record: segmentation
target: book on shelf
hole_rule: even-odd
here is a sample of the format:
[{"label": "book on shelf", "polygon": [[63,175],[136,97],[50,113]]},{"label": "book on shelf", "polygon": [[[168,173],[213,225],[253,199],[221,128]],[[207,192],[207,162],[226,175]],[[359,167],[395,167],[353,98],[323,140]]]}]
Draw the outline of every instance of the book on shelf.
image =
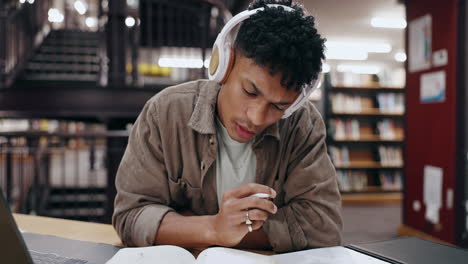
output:
[{"label": "book on shelf", "polygon": [[397,125],[393,120],[388,118],[381,120],[376,123],[376,129],[373,128],[368,124],[361,125],[360,121],[356,119],[349,119],[331,118],[328,122],[329,135],[335,140],[380,140],[399,140],[403,138],[403,132],[401,127]]},{"label": "book on shelf", "polygon": [[[369,184],[368,180],[369,176],[365,170],[338,170],[337,172],[338,184],[340,191],[344,192],[357,191],[363,191],[369,188]],[[398,171],[381,171],[376,175],[380,181],[380,189],[386,191],[401,191],[402,187],[402,173]]]},{"label": "book on shelf", "polygon": [[388,114],[404,114],[404,101],[403,94],[391,93],[382,93],[377,95],[377,106],[374,105],[374,101],[372,96],[361,96],[342,93],[336,93],[331,96],[331,108],[334,113],[353,113],[372,112],[377,111],[377,113]]},{"label": "book on shelf", "polygon": [[359,121],[355,119],[351,120],[334,119],[330,119],[329,123],[330,131],[332,135],[335,140],[346,139],[351,139],[356,140],[360,139],[360,126]]},{"label": "book on shelf", "polygon": [[378,148],[379,159],[382,166],[403,166],[402,151],[400,147],[391,147],[380,145]]},{"label": "book on shelf", "polygon": [[332,104],[332,108],[333,112],[359,113],[362,112],[363,108],[368,108],[372,103],[370,102],[370,98],[364,98],[360,96],[353,96],[342,93],[338,93],[331,96]]},{"label": "book on shelf", "polygon": [[379,135],[381,139],[387,139],[391,140],[399,138],[398,137],[397,126],[396,126],[394,121],[390,119],[384,119],[382,120],[377,122],[377,128]]},{"label": "book on shelf", "polygon": [[402,67],[390,69],[385,68],[378,74],[365,74],[349,72],[350,71],[345,72],[335,71],[332,68],[331,75],[331,84],[336,87],[337,86],[343,86],[366,87],[404,87],[406,84],[406,70]]},{"label": "book on shelf", "polygon": [[37,131],[53,133],[56,132],[70,133],[89,132],[102,132],[106,131],[105,124],[95,123],[90,123],[78,121],[61,120],[47,119],[22,119],[0,118],[0,132],[26,132]]},{"label": "book on shelf", "polygon": [[344,146],[340,148],[339,148],[335,146],[332,146],[328,149],[330,149],[330,153],[333,163],[337,166],[348,166],[350,163],[350,157],[348,148]]},{"label": "book on shelf", "polygon": [[377,86],[380,84],[379,83],[377,75],[365,74],[358,74],[350,72],[341,72],[337,71],[332,73],[331,76],[331,81],[333,86],[360,86],[362,87]]},{"label": "book on shelf", "polygon": [[341,191],[361,191],[366,189],[368,185],[368,177],[365,171],[361,170],[354,171],[350,171],[338,170],[337,172],[338,180],[338,184]]},{"label": "book on shelf", "polygon": [[[378,156],[377,162],[375,161],[371,151],[373,150],[363,151],[354,150],[354,152],[350,152],[349,148],[346,146],[336,147],[338,146],[330,146],[329,151],[333,164],[338,167],[343,167],[350,166],[353,162],[355,165],[360,164],[363,166],[371,167],[375,167],[375,164],[379,164],[383,167],[399,167],[403,165],[402,151],[400,147],[393,147],[389,146],[379,145],[375,151]],[[354,161],[350,160],[352,155],[355,155]]]},{"label": "book on shelf", "polygon": [[381,93],[377,95],[377,99],[379,110],[384,113],[403,113],[404,111],[404,99],[403,94],[389,93]]},{"label": "book on shelf", "polygon": [[381,185],[382,190],[398,190],[398,191],[402,189],[402,173],[399,171],[392,171],[394,172],[388,171],[381,171],[383,172],[379,172],[379,177]]}]

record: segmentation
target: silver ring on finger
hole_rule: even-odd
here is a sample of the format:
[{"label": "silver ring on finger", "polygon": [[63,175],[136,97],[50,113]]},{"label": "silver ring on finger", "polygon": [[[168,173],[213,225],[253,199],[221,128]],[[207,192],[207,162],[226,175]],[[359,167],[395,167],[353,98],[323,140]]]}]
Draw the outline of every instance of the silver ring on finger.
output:
[{"label": "silver ring on finger", "polygon": [[[249,210],[247,210],[246,215],[246,219],[245,224],[249,226],[250,225],[252,224],[252,222],[250,218],[249,217]],[[251,231],[250,232],[251,227],[249,229],[250,233]]]}]

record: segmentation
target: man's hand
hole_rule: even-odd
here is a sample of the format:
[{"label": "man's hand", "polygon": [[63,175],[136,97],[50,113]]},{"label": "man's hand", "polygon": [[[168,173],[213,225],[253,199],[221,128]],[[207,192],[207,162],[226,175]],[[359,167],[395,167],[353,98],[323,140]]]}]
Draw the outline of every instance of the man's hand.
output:
[{"label": "man's hand", "polygon": [[249,218],[252,222],[252,227],[254,231],[260,229],[269,216],[269,213],[276,214],[277,208],[275,204],[269,200],[256,197],[250,197],[250,195],[257,193],[265,193],[270,195],[270,198],[276,198],[276,192],[268,186],[252,183],[237,187],[225,193],[224,192],[219,212],[213,219],[213,226],[216,244],[221,246],[230,247],[238,245],[248,232],[247,226],[245,223],[247,219],[247,210]]}]

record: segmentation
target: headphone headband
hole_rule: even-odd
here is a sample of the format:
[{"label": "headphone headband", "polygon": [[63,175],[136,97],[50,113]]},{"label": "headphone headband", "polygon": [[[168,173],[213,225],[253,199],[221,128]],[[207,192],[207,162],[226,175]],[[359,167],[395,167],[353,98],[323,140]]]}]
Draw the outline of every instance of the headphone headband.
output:
[{"label": "headphone headband", "polygon": [[[258,12],[259,11],[263,11],[265,7],[261,7],[259,8],[250,10],[246,10],[241,12],[229,20],[227,24],[224,26],[222,30],[218,36],[220,39],[220,41],[225,42],[225,40],[229,34],[231,30],[242,22]],[[268,7],[280,7],[284,9],[285,11],[292,12],[294,11],[294,9],[288,6],[281,5],[277,4],[269,4]],[[216,41],[217,43],[218,39],[218,37]]]},{"label": "headphone headband", "polygon": [[[264,7],[255,9],[243,11],[231,18],[218,35],[212,49],[212,54],[208,71],[208,76],[210,80],[223,84],[227,79],[234,61],[232,47],[232,43],[235,39],[237,33],[233,36],[231,31],[245,20],[260,11],[264,11]],[[308,85],[302,87],[302,92],[296,100],[285,112],[282,118],[287,118],[295,111],[300,108],[310,95],[320,83],[319,78]],[[280,7],[289,12],[296,11],[292,7],[276,4],[268,4],[267,7]]]}]

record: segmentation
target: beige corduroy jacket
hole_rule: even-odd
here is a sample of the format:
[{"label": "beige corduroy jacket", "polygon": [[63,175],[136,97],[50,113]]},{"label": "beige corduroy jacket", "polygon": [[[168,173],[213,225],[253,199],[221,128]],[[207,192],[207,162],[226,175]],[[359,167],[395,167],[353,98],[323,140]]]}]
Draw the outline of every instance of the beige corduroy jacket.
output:
[{"label": "beige corduroy jacket", "polygon": [[[215,119],[217,96],[220,88],[218,84],[204,80],[199,80],[164,89],[147,102],[133,127],[126,150],[117,173],[116,180],[117,193],[113,218],[113,224],[124,244],[131,246],[148,246],[153,244],[160,223],[166,213],[172,210],[190,210],[198,215],[213,215],[219,211],[216,190],[216,158],[218,149],[215,126]],[[313,104],[308,102],[287,119],[282,119],[266,129],[255,138],[252,146],[257,159],[256,174],[256,182],[272,187],[278,194],[274,201],[278,208],[278,212],[270,216],[263,227],[275,252],[286,252],[318,247],[333,246],[341,244],[341,200],[335,170],[327,153],[325,138],[326,134],[323,120]]]}]

